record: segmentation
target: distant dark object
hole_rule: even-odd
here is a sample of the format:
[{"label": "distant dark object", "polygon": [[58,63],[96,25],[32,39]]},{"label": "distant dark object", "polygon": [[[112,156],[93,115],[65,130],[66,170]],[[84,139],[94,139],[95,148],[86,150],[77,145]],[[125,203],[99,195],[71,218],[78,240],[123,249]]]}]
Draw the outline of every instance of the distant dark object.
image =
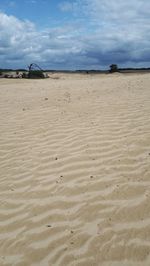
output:
[{"label": "distant dark object", "polygon": [[0,70],[0,76],[4,75],[3,74],[2,70]]},{"label": "distant dark object", "polygon": [[110,73],[119,72],[117,64],[113,64],[111,65],[110,66],[110,70],[109,71]]},{"label": "distant dark object", "polygon": [[34,79],[38,78],[36,79],[41,78],[39,79],[44,78],[45,78],[45,76],[42,69],[36,64],[34,63],[30,64],[29,67],[28,78]]},{"label": "distant dark object", "polygon": [[28,78],[28,73],[24,73],[26,72],[22,73],[22,78]]},{"label": "distant dark object", "polygon": [[10,78],[10,75],[6,74],[5,73],[4,78]]},{"label": "distant dark object", "polygon": [[40,70],[31,70],[33,71],[29,71],[28,76],[28,78],[34,79],[35,77],[35,79],[38,78],[45,78],[44,73]]},{"label": "distant dark object", "polygon": [[33,63],[32,63],[27,67],[29,68],[29,72],[33,70],[37,70],[36,69],[43,71],[37,64]]}]

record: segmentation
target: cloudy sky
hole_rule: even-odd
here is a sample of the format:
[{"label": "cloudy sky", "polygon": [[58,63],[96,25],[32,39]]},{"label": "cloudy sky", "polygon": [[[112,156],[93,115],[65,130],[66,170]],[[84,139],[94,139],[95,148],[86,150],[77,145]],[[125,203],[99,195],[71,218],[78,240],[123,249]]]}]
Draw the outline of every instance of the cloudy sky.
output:
[{"label": "cloudy sky", "polygon": [[33,62],[41,65],[41,67],[49,69],[107,69],[111,63],[116,63],[121,67],[150,67],[150,0],[108,0],[37,0],[0,0],[0,68],[26,68],[28,64]]}]

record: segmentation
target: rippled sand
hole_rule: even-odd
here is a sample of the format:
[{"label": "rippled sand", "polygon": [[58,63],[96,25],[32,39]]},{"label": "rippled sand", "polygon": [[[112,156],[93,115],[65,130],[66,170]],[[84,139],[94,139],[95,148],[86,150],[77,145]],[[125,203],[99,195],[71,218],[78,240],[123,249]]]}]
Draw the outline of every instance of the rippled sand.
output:
[{"label": "rippled sand", "polygon": [[141,266],[150,265],[150,74],[116,75],[73,75],[53,74],[50,79],[42,80],[0,80],[0,235],[0,266],[31,266],[77,266]]}]

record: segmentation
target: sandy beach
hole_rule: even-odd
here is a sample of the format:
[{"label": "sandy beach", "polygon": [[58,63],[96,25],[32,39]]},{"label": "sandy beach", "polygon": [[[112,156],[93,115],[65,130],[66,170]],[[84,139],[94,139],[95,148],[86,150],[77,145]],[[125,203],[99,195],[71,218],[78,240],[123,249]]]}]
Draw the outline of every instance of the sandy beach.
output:
[{"label": "sandy beach", "polygon": [[0,266],[112,266],[150,266],[150,260],[150,74],[128,74],[96,75],[55,73],[50,75],[50,79],[38,80],[14,79],[0,79]]}]

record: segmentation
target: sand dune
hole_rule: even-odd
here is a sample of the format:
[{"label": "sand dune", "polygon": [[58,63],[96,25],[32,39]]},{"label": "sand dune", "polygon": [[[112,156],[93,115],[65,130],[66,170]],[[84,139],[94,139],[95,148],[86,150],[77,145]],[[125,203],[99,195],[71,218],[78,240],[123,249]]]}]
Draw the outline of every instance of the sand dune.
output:
[{"label": "sand dune", "polygon": [[122,266],[150,266],[150,87],[150,74],[118,75],[73,75],[57,74],[46,80],[0,80],[0,198],[0,266],[23,266],[34,265],[47,266]]}]

